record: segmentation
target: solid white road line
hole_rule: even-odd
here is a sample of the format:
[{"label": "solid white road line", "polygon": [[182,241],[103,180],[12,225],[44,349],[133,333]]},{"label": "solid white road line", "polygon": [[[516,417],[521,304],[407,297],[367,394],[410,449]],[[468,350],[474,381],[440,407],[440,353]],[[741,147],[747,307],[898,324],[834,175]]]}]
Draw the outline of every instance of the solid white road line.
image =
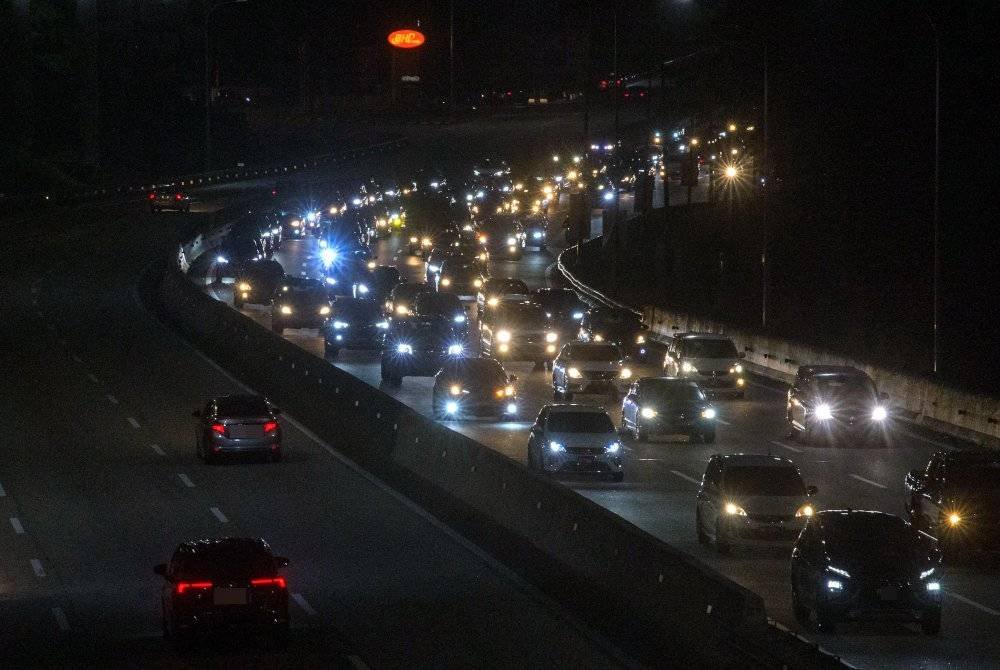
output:
[{"label": "solid white road line", "polygon": [[680,472],[676,470],[670,470],[671,473],[687,481],[700,486],[701,484],[701,480],[690,476],[684,473]]},{"label": "solid white road line", "polygon": [[138,421],[132,417],[128,417],[127,420],[128,422],[133,428],[138,429],[140,428],[140,425]]},{"label": "solid white road line", "polygon": [[30,559],[30,564],[34,573],[36,577],[45,577],[45,571],[41,561],[36,558]]},{"label": "solid white road line", "polygon": [[10,517],[10,523],[14,530],[15,534],[24,534],[25,531],[20,520],[16,517]]},{"label": "solid white road line", "polygon": [[209,509],[212,514],[217,518],[219,522],[224,523],[228,523],[228,518],[220,511],[218,507],[210,507]]},{"label": "solid white road line", "polygon": [[162,448],[159,445],[155,444],[150,444],[150,447],[157,455],[161,456],[165,456],[166,454]]},{"label": "solid white road line", "polygon": [[778,446],[796,453],[801,453],[803,450],[800,448],[792,446],[782,442],[776,441],[771,441],[771,443]]},{"label": "solid white road line", "polygon": [[114,396],[110,394],[107,394],[106,397],[110,403],[114,405],[118,405],[119,403],[118,399]]},{"label": "solid white road line", "polygon": [[317,612],[305,598],[301,593],[293,592],[291,595],[297,605],[310,616],[315,616]]},{"label": "solid white road line", "polygon": [[70,625],[66,616],[62,608],[60,607],[53,607],[51,611],[60,630],[65,631],[70,630]]},{"label": "solid white road line", "polygon": [[182,473],[178,473],[178,477],[180,480],[186,487],[191,488],[195,487],[195,485],[190,478],[186,474]]},{"label": "solid white road line", "polygon": [[857,480],[882,489],[887,489],[887,486],[856,474],[851,473],[849,476]]},{"label": "solid white road line", "polygon": [[959,601],[993,616],[1000,616],[1000,611],[995,610],[951,591],[949,590],[944,590],[945,594]]}]

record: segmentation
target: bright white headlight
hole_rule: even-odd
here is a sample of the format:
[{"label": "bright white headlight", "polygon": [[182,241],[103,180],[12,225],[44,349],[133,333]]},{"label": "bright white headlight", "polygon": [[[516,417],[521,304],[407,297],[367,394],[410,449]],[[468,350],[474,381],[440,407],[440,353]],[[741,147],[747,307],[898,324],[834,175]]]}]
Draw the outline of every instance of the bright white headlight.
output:
[{"label": "bright white headlight", "polygon": [[582,377],[582,374],[578,368],[574,367],[570,367],[567,371],[567,375],[571,378],[578,379]]},{"label": "bright white headlight", "polygon": [[447,350],[449,355],[461,355],[464,349],[462,344],[453,344],[449,345]]},{"label": "bright white headlight", "polygon": [[708,419],[712,419],[716,418],[716,410],[710,407],[704,409],[701,413],[702,418]]},{"label": "bright white headlight", "polygon": [[824,403],[817,406],[815,410],[815,415],[818,420],[824,421],[829,420],[833,418],[832,410],[830,406]]},{"label": "bright white headlight", "polygon": [[509,330],[504,329],[497,332],[496,338],[498,342],[503,343],[509,342],[511,339],[511,334]]},{"label": "bright white headlight", "polygon": [[549,441],[549,447],[552,452],[557,452],[564,451],[565,447],[561,443],[554,441]]},{"label": "bright white headlight", "polygon": [[553,343],[557,341],[559,335],[555,332],[548,332],[545,337],[545,341],[549,343]]},{"label": "bright white headlight", "polygon": [[657,411],[650,407],[643,407],[640,411],[640,413],[643,418],[650,419],[657,417]]},{"label": "bright white headlight", "polygon": [[887,417],[887,411],[885,407],[881,406],[876,406],[872,412],[872,420],[877,421],[884,421]]},{"label": "bright white headlight", "polygon": [[683,362],[681,365],[681,371],[685,373],[696,373],[697,369],[691,363],[687,362]]}]

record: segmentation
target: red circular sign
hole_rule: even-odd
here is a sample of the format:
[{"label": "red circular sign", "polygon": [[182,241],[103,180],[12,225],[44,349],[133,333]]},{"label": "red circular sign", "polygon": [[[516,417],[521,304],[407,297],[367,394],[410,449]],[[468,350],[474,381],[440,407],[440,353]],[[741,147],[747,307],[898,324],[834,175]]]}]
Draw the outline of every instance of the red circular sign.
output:
[{"label": "red circular sign", "polygon": [[409,29],[395,30],[386,37],[391,46],[399,48],[408,49],[416,48],[424,44],[425,40],[424,34],[416,30]]}]

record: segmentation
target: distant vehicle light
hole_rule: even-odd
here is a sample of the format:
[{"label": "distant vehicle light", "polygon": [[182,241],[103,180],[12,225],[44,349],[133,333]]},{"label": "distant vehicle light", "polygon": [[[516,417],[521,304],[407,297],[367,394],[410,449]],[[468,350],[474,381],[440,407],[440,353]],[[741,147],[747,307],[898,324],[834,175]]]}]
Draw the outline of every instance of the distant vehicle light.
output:
[{"label": "distant vehicle light", "polygon": [[462,315],[456,315],[453,319],[454,324],[455,323],[465,323],[466,321],[466,316]]},{"label": "distant vehicle light", "polygon": [[876,406],[872,412],[872,420],[879,422],[883,421],[887,418],[888,414],[886,408],[882,406]]},{"label": "distant vehicle light", "polygon": [[280,312],[285,315],[290,315],[293,311],[291,307],[287,305],[284,305],[280,307]]},{"label": "distant vehicle light", "polygon": [[516,403],[508,403],[506,407],[506,414],[513,415],[517,413],[517,407]]},{"label": "distant vehicle light", "polygon": [[640,410],[640,414],[642,418],[651,419],[655,418],[658,413],[654,408],[648,407],[644,407]]},{"label": "distant vehicle light", "polygon": [[398,344],[396,348],[397,353],[402,354],[413,354],[413,349],[412,345],[408,344]]},{"label": "distant vehicle light", "polygon": [[464,349],[463,345],[459,344],[453,344],[449,345],[447,351],[449,355],[460,355],[463,353]]},{"label": "distant vehicle light", "polygon": [[510,330],[502,329],[497,332],[496,338],[498,342],[503,343],[508,343],[511,339],[511,335]]},{"label": "distant vehicle light", "polygon": [[368,287],[364,284],[358,284],[357,287],[357,291],[358,293],[363,295],[368,293],[369,291]]},{"label": "distant vehicle light", "polygon": [[549,450],[555,453],[565,451],[565,447],[561,443],[554,441],[549,441]]},{"label": "distant vehicle light", "polygon": [[827,404],[824,403],[817,406],[815,411],[815,415],[818,420],[824,421],[831,420],[833,416],[831,407]]},{"label": "distant vehicle light", "polygon": [[716,418],[717,414],[716,410],[713,408],[705,408],[701,413],[702,418],[706,419],[711,420]]}]

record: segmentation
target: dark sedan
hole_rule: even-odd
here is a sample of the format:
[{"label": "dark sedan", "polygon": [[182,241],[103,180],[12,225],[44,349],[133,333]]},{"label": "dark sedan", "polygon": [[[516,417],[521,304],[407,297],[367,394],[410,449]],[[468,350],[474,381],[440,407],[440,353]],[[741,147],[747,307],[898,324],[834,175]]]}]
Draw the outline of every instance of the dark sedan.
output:
[{"label": "dark sedan", "polygon": [[209,400],[203,408],[192,413],[198,420],[196,431],[196,456],[210,465],[225,455],[244,454],[259,454],[275,462],[282,460],[282,432],[278,417],[281,411],[263,397],[254,395],[228,395]]},{"label": "dark sedan", "polygon": [[849,510],[830,510],[817,513],[809,519],[794,546],[791,565],[791,578],[794,614],[800,622],[814,630],[833,629],[837,622],[848,620],[886,619],[919,622],[926,635],[938,634],[941,623],[941,553],[934,538],[916,529],[899,517],[881,512]]},{"label": "dark sedan", "polygon": [[164,578],[161,594],[161,605],[164,637],[173,644],[181,644],[193,639],[195,635],[213,632],[234,632],[243,640],[248,632],[268,636],[279,649],[287,646],[289,635],[289,616],[287,582],[277,571],[288,565],[288,559],[274,555],[267,542],[259,538],[222,538],[190,541],[179,545],[168,563],[155,565],[154,572]]},{"label": "dark sedan", "polygon": [[271,320],[272,330],[280,334],[287,328],[309,328],[322,329],[331,314],[331,307],[328,295],[322,284],[316,280],[293,277],[288,277],[276,289],[272,299],[271,310]]},{"label": "dark sedan", "polygon": [[341,349],[372,350],[380,350],[389,324],[379,304],[371,300],[351,298],[340,298],[334,303],[332,315],[324,329],[324,344],[326,358],[336,358]]},{"label": "dark sedan", "polygon": [[621,428],[622,433],[630,432],[636,441],[643,442],[655,435],[685,434],[692,442],[702,441],[709,444],[716,440],[716,411],[695,382],[673,378],[656,378],[648,377],[639,379],[631,385],[623,400]]},{"label": "dark sedan", "polygon": [[256,304],[268,304],[271,300],[277,287],[285,278],[285,274],[281,265],[276,261],[267,259],[248,263],[241,268],[240,273],[236,276],[233,288],[233,303],[236,308],[241,308],[245,303]]},{"label": "dark sedan", "polygon": [[892,424],[886,395],[878,393],[872,379],[864,372],[856,368],[845,366],[810,365],[800,367],[787,396],[786,418],[792,438],[800,436],[805,440],[819,439],[833,441],[840,439],[851,441],[882,443],[887,441]]},{"label": "dark sedan", "polygon": [[483,416],[498,417],[502,421],[516,416],[518,408],[515,385],[516,377],[507,373],[498,361],[488,358],[455,358],[445,362],[436,376],[432,394],[432,411],[435,419],[453,419]]}]

